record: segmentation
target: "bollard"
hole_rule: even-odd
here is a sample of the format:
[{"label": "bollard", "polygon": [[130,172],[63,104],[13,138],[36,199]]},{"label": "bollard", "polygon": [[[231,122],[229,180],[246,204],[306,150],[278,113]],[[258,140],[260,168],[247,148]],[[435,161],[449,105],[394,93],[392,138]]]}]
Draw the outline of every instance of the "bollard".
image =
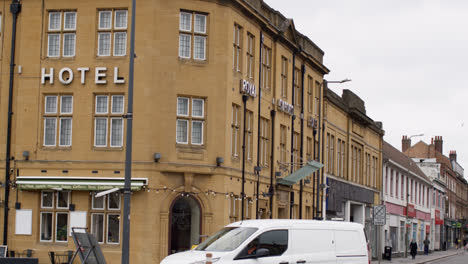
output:
[{"label": "bollard", "polygon": [[208,264],[212,264],[212,253],[206,253],[206,262],[204,263]]}]

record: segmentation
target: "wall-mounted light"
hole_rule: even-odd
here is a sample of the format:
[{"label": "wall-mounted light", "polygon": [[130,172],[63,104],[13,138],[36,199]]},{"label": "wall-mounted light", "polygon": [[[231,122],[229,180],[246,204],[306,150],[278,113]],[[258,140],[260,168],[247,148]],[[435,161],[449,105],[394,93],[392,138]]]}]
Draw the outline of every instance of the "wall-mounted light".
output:
[{"label": "wall-mounted light", "polygon": [[25,160],[29,160],[30,155],[29,151],[23,151],[23,154],[22,154]]},{"label": "wall-mounted light", "polygon": [[161,158],[161,153],[154,153],[154,160],[155,162],[159,162],[159,161]]},{"label": "wall-mounted light", "polygon": [[216,157],[216,162],[218,167],[221,166],[222,163],[224,163],[224,158],[222,157]]}]

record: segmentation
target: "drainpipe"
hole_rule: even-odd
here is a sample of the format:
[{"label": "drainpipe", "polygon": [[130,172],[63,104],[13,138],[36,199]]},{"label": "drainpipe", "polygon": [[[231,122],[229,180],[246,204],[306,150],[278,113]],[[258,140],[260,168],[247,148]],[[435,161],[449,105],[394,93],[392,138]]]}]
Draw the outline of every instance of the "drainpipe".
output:
[{"label": "drainpipe", "polygon": [[242,159],[242,178],[241,203],[241,220],[244,220],[244,209],[245,189],[245,143],[246,137],[245,139],[246,116],[246,104],[248,99],[248,95],[244,94],[243,96],[242,94],[242,99],[244,106],[243,113],[244,111],[243,128],[243,141],[242,150],[243,154]]},{"label": "drainpipe", "polygon": [[257,138],[257,165],[255,169],[255,173],[257,174],[257,178],[256,193],[257,194],[256,201],[256,219],[260,218],[259,217],[259,196],[260,174],[261,169],[260,164],[260,137],[261,115],[261,99],[262,95],[261,91],[262,77],[262,54],[263,38],[263,34],[264,33],[260,32],[260,47],[259,58],[260,56],[259,65],[259,85],[258,106],[258,126],[257,133],[258,131]]},{"label": "drainpipe", "polygon": [[7,245],[8,233],[8,222],[9,202],[10,180],[10,161],[12,160],[11,153],[11,141],[12,119],[13,111],[12,113],[13,97],[13,87],[15,64],[15,54],[16,32],[16,27],[18,15],[21,10],[21,3],[17,0],[13,0],[10,6],[10,11],[13,15],[12,30],[11,51],[9,87],[8,112],[7,136],[6,143],[6,148],[5,181],[5,193],[4,216],[3,245]]},{"label": "drainpipe", "polygon": [[[291,160],[291,173],[293,173],[294,169],[294,154],[293,150],[294,146],[294,122],[296,117],[295,116],[294,111],[295,91],[295,86],[294,88],[295,80],[295,58],[296,54],[295,50],[293,54],[292,67],[292,98],[293,114],[291,120],[291,146],[290,151],[291,149],[291,156],[290,154]],[[291,189],[290,198],[290,219],[294,218],[293,217],[292,212],[293,214],[293,209],[294,203],[293,198],[294,200],[294,189],[292,185]]]},{"label": "drainpipe", "polygon": [[[301,134],[300,145],[300,157],[302,162],[303,154],[303,145],[304,125],[304,79],[305,71],[305,67],[304,63],[301,67],[301,77],[302,75],[301,84],[301,118],[300,122],[301,130],[300,136]],[[302,219],[302,212],[303,192],[303,181],[301,178],[300,183],[299,204],[299,219]]]},{"label": "drainpipe", "polygon": [[276,111],[274,109],[270,111],[271,119],[271,146],[270,167],[270,178],[269,197],[269,201],[270,219],[272,219],[273,215],[273,201],[274,189],[273,185],[274,169],[274,165],[273,167],[274,161],[274,134],[275,128],[274,124]]}]

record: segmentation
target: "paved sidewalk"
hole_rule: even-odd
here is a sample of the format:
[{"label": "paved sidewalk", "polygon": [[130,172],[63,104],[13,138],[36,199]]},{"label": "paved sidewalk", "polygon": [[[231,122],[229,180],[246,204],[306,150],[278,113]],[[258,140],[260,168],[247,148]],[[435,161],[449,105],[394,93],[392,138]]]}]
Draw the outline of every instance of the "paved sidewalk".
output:
[{"label": "paved sidewalk", "polygon": [[[395,263],[407,263],[420,264],[448,257],[459,254],[464,254],[464,253],[463,249],[456,250],[454,249],[450,249],[452,250],[444,251],[436,251],[427,255],[416,255],[416,259],[415,257],[414,261],[408,253],[408,258],[392,258],[392,261],[384,260],[381,261],[382,264]],[[377,262],[379,261],[373,261],[370,263],[375,264],[379,263]]]}]

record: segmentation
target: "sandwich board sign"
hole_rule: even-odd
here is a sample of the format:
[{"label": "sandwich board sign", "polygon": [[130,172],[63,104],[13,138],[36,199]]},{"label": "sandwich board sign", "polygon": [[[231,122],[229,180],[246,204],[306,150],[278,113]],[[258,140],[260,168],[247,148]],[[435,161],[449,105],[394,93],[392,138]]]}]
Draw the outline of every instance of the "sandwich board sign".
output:
[{"label": "sandwich board sign", "polygon": [[373,208],[373,224],[381,226],[386,224],[386,206],[384,205],[375,205]]}]

